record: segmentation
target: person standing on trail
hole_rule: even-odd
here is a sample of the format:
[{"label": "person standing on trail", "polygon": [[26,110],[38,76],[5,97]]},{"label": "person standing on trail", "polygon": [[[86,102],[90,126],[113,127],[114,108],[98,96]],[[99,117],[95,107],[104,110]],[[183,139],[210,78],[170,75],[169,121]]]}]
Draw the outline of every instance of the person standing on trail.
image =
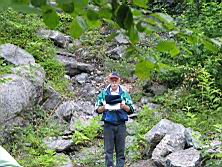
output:
[{"label": "person standing on trail", "polygon": [[114,72],[109,75],[109,82],[110,84],[103,90],[101,92],[98,96],[95,106],[95,111],[100,114],[104,113],[103,114],[102,119],[104,122],[104,138],[105,160],[105,166],[108,167],[114,167],[113,159],[114,149],[115,147],[116,157],[116,167],[124,167],[125,159],[125,145],[126,131],[126,127],[125,123],[128,119],[128,114],[130,114],[134,112],[134,107],[130,96],[126,90],[120,85],[120,77],[118,73]]}]

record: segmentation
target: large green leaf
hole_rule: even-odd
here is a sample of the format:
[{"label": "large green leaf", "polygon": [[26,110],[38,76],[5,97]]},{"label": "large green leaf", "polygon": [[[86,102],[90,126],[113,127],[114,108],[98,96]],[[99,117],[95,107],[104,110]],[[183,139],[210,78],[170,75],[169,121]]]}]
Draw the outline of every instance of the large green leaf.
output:
[{"label": "large green leaf", "polygon": [[219,51],[219,47],[216,46],[211,40],[207,38],[203,38],[202,41],[202,42],[206,49],[207,49],[212,52],[217,53]]},{"label": "large green leaf", "polygon": [[70,26],[70,32],[72,36],[72,37],[77,38],[79,38],[83,32],[87,29],[87,25],[84,19],[82,18],[84,17],[78,16],[72,21],[72,22]]},{"label": "large green leaf", "polygon": [[148,8],[147,7],[148,0],[133,0],[133,3],[137,6],[144,8]]},{"label": "large green leaf", "polygon": [[59,18],[57,14],[54,9],[48,6],[46,6],[45,8],[44,6],[42,13],[43,11],[43,19],[45,24],[51,29],[55,28],[58,24],[59,22]]},{"label": "large green leaf", "polygon": [[99,14],[100,18],[111,19],[112,17],[112,7],[108,4],[100,8]]},{"label": "large green leaf", "polygon": [[96,6],[89,6],[87,10],[87,18],[92,21],[95,21],[99,19],[99,14],[95,7]]},{"label": "large green leaf", "polygon": [[131,27],[128,31],[128,35],[131,42],[133,44],[137,43],[139,41],[139,37],[138,32],[134,27]]},{"label": "large green leaf", "polygon": [[128,6],[124,4],[120,6],[117,11],[116,17],[116,21],[119,26],[124,29],[128,29],[128,30],[132,27],[133,23],[133,16],[131,11],[129,7],[130,6]]},{"label": "large green leaf", "polygon": [[64,12],[68,13],[72,13],[74,10],[74,4],[73,0],[56,0],[59,6]]},{"label": "large green leaf", "polygon": [[31,0],[31,4],[36,7],[40,7],[46,5],[46,0]]},{"label": "large green leaf", "polygon": [[151,75],[151,73],[154,69],[155,68],[155,64],[154,64],[150,61],[146,61],[148,60],[144,61],[143,61],[139,63],[136,65],[136,69],[135,71],[137,76],[142,79],[145,80],[145,79],[149,79]]},{"label": "large green leaf", "polygon": [[171,30],[175,28],[174,23],[174,21],[172,17],[166,14],[162,13],[154,13],[150,15],[153,16],[156,18],[162,23],[163,27],[168,28],[166,29]]},{"label": "large green leaf", "polygon": [[177,47],[175,41],[171,40],[164,40],[166,41],[162,41],[158,43],[157,48],[158,51],[163,52],[170,53],[173,57],[179,54],[180,52],[180,51]]},{"label": "large green leaf", "polygon": [[93,0],[93,1],[96,5],[101,6],[109,2],[107,1],[109,0]]},{"label": "large green leaf", "polygon": [[73,0],[75,8],[75,12],[79,13],[80,14],[84,13],[84,8],[88,5],[89,1],[90,0]]}]

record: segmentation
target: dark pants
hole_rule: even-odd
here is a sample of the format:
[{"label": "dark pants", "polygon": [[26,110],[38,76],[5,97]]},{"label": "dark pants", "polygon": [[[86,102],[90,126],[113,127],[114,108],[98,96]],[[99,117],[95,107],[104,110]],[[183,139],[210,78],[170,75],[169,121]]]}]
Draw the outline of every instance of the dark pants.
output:
[{"label": "dark pants", "polygon": [[114,125],[107,123],[105,123],[104,126],[104,137],[105,155],[105,161],[106,167],[114,167],[113,161],[113,157],[114,149],[115,147],[116,157],[116,167],[124,167],[125,159],[125,143],[126,131],[126,127],[125,123],[120,124],[118,125]]}]

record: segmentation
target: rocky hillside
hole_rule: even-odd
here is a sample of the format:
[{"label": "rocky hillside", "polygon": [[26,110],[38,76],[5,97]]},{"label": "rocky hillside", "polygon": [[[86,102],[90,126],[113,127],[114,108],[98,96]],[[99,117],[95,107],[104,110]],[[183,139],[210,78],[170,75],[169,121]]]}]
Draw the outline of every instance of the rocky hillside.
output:
[{"label": "rocky hillside", "polygon": [[[36,28],[35,35],[31,34],[36,38],[36,48],[29,48],[16,38],[11,40],[1,40],[0,50],[0,66],[3,70],[0,77],[0,106],[1,144],[25,167],[44,166],[49,167],[53,166],[64,167],[102,167],[104,163],[103,138],[102,128],[103,124],[100,120],[100,116],[94,112],[94,105],[97,95],[107,84],[106,77],[110,71],[117,70],[122,74],[122,83],[128,90],[132,96],[136,107],[136,112],[130,116],[127,126],[126,151],[126,167],[163,167],[195,167],[204,166],[204,154],[221,153],[221,141],[217,138],[212,139],[210,145],[201,142],[202,134],[193,130],[186,125],[175,123],[176,119],[171,118],[165,105],[161,100],[164,96],[170,94],[169,84],[158,80],[142,81],[134,75],[134,61],[125,62],[125,54],[129,45],[128,39],[121,33],[110,41],[106,40],[113,31],[105,26],[98,30],[89,32],[79,40],[74,40],[67,34],[54,30],[49,30],[43,26]],[[151,38],[141,34],[142,46]],[[35,45],[35,41],[29,41],[28,46]],[[45,48],[43,41],[47,43],[49,47]],[[20,24],[15,26],[25,26],[25,22]],[[169,38],[170,34],[165,34],[164,38]],[[51,45],[53,51],[47,52]],[[44,53],[48,54],[45,58],[41,57]]]}]

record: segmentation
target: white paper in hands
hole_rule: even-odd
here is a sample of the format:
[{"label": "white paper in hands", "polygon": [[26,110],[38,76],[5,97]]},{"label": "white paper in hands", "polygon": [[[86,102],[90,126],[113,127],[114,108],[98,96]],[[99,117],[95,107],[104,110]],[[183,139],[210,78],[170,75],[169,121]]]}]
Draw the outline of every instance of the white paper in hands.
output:
[{"label": "white paper in hands", "polygon": [[108,110],[119,110],[120,108],[120,103],[118,103],[113,105],[107,104],[105,104],[105,109]]}]

